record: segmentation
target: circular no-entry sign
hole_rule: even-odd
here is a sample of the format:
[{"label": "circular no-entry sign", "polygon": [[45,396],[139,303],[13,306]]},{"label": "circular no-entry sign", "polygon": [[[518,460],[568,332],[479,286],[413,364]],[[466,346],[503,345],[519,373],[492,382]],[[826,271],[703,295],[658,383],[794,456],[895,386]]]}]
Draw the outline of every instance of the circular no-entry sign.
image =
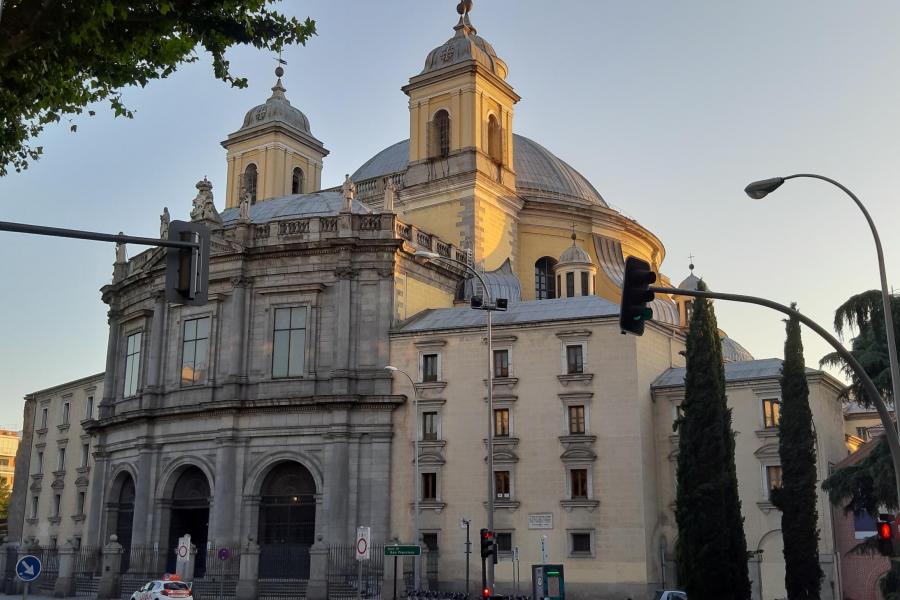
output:
[{"label": "circular no-entry sign", "polygon": [[188,554],[188,549],[186,545],[180,545],[177,550],[178,556],[181,558],[186,558]]},{"label": "circular no-entry sign", "polygon": [[230,550],[227,548],[221,548],[220,550],[219,548],[217,555],[219,560],[224,561],[228,560],[230,557]]},{"label": "circular no-entry sign", "polygon": [[360,538],[357,542],[357,555],[365,555],[367,552],[367,547],[368,543],[365,538]]}]

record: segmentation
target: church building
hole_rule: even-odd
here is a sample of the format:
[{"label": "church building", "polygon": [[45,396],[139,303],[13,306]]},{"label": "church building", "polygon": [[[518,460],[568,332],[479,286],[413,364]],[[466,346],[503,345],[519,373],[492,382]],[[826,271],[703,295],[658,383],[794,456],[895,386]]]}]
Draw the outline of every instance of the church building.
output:
[{"label": "church building", "polygon": [[[611,207],[587,179],[546,147],[516,132],[515,108],[522,99],[509,81],[507,64],[477,31],[464,1],[449,38],[425,55],[424,65],[401,89],[408,96],[409,130],[334,187],[322,189],[322,169],[329,152],[306,115],[288,100],[289,79],[279,66],[269,99],[250,109],[225,141],[227,180],[198,182],[190,218],[212,232],[207,306],[170,305],[163,295],[167,251],[156,247],[126,259],[121,252],[101,299],[109,306],[109,336],[100,398],[79,429],[93,459],[79,480],[83,543],[98,546],[115,534],[133,562],[139,549],[162,548],[164,557],[186,533],[198,548],[197,575],[205,573],[210,548],[259,546],[259,580],[309,577],[311,545],[351,545],[358,526],[370,526],[373,544],[414,541],[414,498],[419,497],[419,531],[430,552],[421,578],[442,589],[463,590],[465,518],[473,530],[472,582],[478,582],[477,530],[486,526],[487,484],[492,479],[500,561],[496,567],[498,592],[513,593],[514,567],[521,563],[522,591],[528,589],[531,563],[564,563],[570,598],[649,597],[655,589],[676,588],[674,504],[677,432],[671,429],[683,396],[685,330],[692,306],[689,298],[657,296],[645,336],[620,336],[617,318],[626,256],[640,257],[659,273],[666,250],[654,233]],[[778,484],[777,421],[779,360],[757,360],[723,333],[730,404],[734,410],[741,490],[755,600],[784,597],[779,514],[768,501],[768,491]],[[846,455],[838,382],[810,369],[821,478]],[[824,598],[837,598],[841,587],[831,536],[830,504],[822,500],[819,516]],[[472,297],[508,300],[508,311],[495,313],[490,357],[485,331],[486,312],[469,308]],[[26,503],[42,502],[39,488],[22,501],[25,515],[42,515]],[[60,535],[34,521],[32,538]],[[493,380],[493,413],[487,413],[488,368]],[[56,431],[43,432],[39,442],[54,448]],[[699,281],[692,273],[680,286],[693,288]],[[488,426],[496,443],[488,450]],[[492,450],[494,474],[486,465]]]}]

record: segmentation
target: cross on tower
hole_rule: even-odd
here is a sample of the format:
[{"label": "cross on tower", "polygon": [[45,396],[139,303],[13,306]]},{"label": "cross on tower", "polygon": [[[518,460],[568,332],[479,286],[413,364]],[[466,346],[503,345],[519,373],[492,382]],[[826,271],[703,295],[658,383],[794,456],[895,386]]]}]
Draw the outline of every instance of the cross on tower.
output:
[{"label": "cross on tower", "polygon": [[286,65],[288,63],[282,57],[282,51],[279,49],[278,56],[273,59],[277,62],[276,72],[276,76],[279,77],[283,76],[284,72],[282,65]]},{"label": "cross on tower", "polygon": [[693,254],[692,254],[688,256],[689,260],[689,268],[691,272],[692,273],[695,267],[694,266],[694,258],[695,258]]}]

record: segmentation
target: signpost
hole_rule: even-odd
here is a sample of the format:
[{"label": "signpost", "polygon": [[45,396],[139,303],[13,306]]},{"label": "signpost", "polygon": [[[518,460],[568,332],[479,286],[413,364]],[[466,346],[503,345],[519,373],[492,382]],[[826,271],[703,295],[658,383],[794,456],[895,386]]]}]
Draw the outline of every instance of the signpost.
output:
[{"label": "signpost", "polygon": [[218,550],[217,555],[218,558],[221,563],[220,582],[220,591],[219,598],[224,598],[224,584],[225,562],[230,558],[231,554],[229,548],[222,548]]},{"label": "signpost", "polygon": [[30,582],[35,580],[41,574],[42,566],[40,559],[32,555],[26,555],[19,559],[16,565],[16,573],[19,579],[24,581],[23,600],[27,600],[29,591]]},{"label": "signpost", "polygon": [[421,556],[421,547],[418,545],[400,545],[396,544],[384,546],[384,556],[391,556],[394,558],[393,573],[393,600],[397,600],[397,586],[398,556]]},{"label": "signpost", "polygon": [[357,597],[361,600],[362,596],[362,561],[366,561],[370,559],[370,545],[371,531],[369,526],[359,526],[357,530],[355,554],[358,566],[357,581]]},{"label": "signpost", "polygon": [[471,520],[463,518],[460,521],[460,527],[466,530],[465,552],[466,556],[466,586],[465,590],[467,595],[469,592],[470,566],[471,545],[470,538],[470,524]]}]

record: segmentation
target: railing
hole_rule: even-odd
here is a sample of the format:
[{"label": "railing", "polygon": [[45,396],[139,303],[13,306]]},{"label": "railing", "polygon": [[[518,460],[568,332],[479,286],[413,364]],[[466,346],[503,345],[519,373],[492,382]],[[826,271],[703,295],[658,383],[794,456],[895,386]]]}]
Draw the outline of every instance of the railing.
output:
[{"label": "railing", "polygon": [[[373,545],[369,547],[370,559],[365,561],[357,561],[355,545],[334,545],[329,548],[327,576],[329,595],[331,600],[356,599],[360,594],[364,598],[375,598],[380,597],[384,573],[384,545]],[[358,590],[357,584],[361,581],[362,589]],[[361,568],[361,579],[358,577]]]},{"label": "railing", "polygon": [[29,552],[41,560],[41,574],[34,584],[37,590],[48,594],[52,594],[58,576],[59,568],[59,555],[58,548],[41,547],[34,548]]},{"label": "railing", "polygon": [[75,583],[76,596],[83,597],[92,597],[96,595],[98,584],[98,580],[102,571],[102,547],[82,545],[75,552],[73,559],[73,575]]},{"label": "railing", "polygon": [[261,545],[259,561],[259,579],[287,579],[308,580],[310,570],[310,557],[309,553],[310,545],[292,544],[273,544],[269,545]]}]

